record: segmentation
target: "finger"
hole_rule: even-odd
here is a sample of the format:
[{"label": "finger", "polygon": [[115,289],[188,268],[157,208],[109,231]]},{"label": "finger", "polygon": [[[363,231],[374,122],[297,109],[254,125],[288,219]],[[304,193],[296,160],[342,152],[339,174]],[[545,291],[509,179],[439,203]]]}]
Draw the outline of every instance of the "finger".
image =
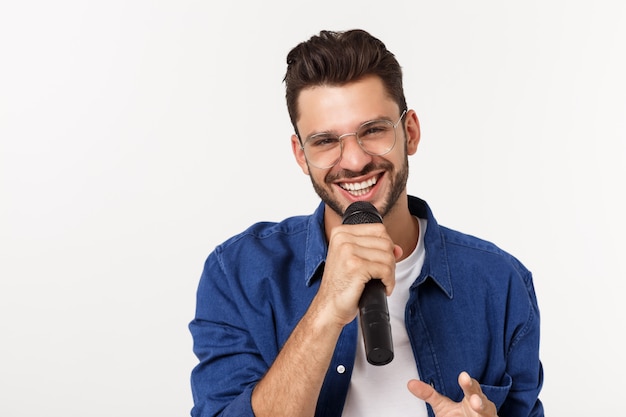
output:
[{"label": "finger", "polygon": [[471,407],[478,415],[486,417],[497,417],[497,410],[495,404],[491,401],[483,394],[474,394],[470,397],[469,402]]},{"label": "finger", "polygon": [[375,240],[379,239],[384,242],[382,247],[391,251],[393,250],[393,243],[388,233],[386,228],[383,224],[371,223],[364,223],[366,224],[344,225],[335,226],[331,231],[331,241],[334,236],[339,235],[348,240],[359,242],[363,241],[363,239],[371,238]]},{"label": "finger", "polygon": [[473,394],[482,394],[482,391],[478,382],[470,376],[467,372],[464,371],[459,374],[458,382],[463,391],[465,396],[469,398]]},{"label": "finger", "polygon": [[458,378],[458,382],[461,387],[468,402],[473,411],[477,412],[480,416],[493,417],[497,415],[497,411],[494,403],[487,398],[482,391],[480,385],[476,379],[470,377],[470,375],[466,372],[461,372]]},{"label": "finger", "polygon": [[397,262],[402,256],[403,252],[402,248],[398,245],[394,245],[394,256]]},{"label": "finger", "polygon": [[356,236],[388,237],[387,228],[381,223],[361,223],[363,224],[342,225],[335,227],[332,231],[342,232],[346,232]]},{"label": "finger", "polygon": [[477,395],[478,394],[474,394],[469,397],[469,401],[471,408],[475,411],[480,413],[484,411],[484,404],[482,400],[481,396]]},{"label": "finger", "polygon": [[329,255],[335,254],[341,259],[345,260],[347,255],[354,255],[361,259],[370,261],[395,264],[398,250],[389,237],[379,237],[368,235],[360,236],[335,230],[329,241]]},{"label": "finger", "polygon": [[408,382],[407,386],[409,390],[413,395],[422,400],[430,404],[433,409],[437,409],[439,406],[446,398],[440,394],[430,385],[418,380],[413,379]]},{"label": "finger", "polygon": [[377,278],[381,279],[386,288],[387,295],[391,295],[395,282],[396,249],[390,239],[367,236],[356,237],[351,234],[343,232],[337,232],[331,238],[329,246],[329,254],[327,260],[327,266],[336,265],[343,270],[343,275],[359,277],[363,285],[372,278]]}]

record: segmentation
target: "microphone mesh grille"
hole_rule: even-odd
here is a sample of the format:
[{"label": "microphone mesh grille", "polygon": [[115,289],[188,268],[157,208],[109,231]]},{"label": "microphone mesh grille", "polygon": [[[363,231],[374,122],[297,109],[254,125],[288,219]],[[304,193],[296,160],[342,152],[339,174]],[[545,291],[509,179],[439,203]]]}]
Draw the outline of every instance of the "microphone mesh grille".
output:
[{"label": "microphone mesh grille", "polygon": [[343,219],[343,224],[353,224],[376,223],[382,223],[382,218],[376,209],[371,203],[364,201],[358,201],[349,205],[344,214]]}]

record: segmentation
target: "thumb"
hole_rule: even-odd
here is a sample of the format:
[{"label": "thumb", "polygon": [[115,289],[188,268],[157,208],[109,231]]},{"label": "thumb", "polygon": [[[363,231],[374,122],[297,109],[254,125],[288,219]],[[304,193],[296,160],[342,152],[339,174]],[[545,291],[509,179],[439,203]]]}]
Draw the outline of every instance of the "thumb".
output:
[{"label": "thumb", "polygon": [[394,245],[394,249],[393,251],[396,261],[400,259],[403,254],[403,250],[402,249],[399,245],[395,244]]},{"label": "thumb", "polygon": [[408,382],[407,386],[409,390],[412,394],[428,403],[435,409],[445,398],[440,394],[430,385],[418,380],[413,379]]}]

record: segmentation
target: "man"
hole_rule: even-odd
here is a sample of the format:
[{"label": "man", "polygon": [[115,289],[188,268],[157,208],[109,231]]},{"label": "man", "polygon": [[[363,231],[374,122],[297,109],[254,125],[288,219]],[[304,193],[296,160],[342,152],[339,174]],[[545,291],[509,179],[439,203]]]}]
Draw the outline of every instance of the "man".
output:
[{"label": "man", "polygon": [[[196,318],[189,324],[194,340],[194,350],[200,361],[192,373],[193,417],[224,416],[438,416],[544,416],[538,395],[542,385],[542,367],[539,358],[539,314],[530,273],[513,257],[488,242],[439,226],[425,202],[407,194],[408,156],[416,153],[421,134],[416,112],[406,107],[400,65],[382,42],[361,30],[342,32],[323,31],[289,51],[285,78],[287,107],[296,133],[290,139],[297,164],[310,179],[322,202],[312,216],[297,216],[278,223],[259,223],[217,247],[207,259],[198,289]],[[388,365],[375,366],[366,362],[358,321],[358,302],[367,281],[380,278],[387,292],[395,356]],[[341,220],[346,208],[355,201],[371,202],[383,217],[383,223],[348,225]]]}]

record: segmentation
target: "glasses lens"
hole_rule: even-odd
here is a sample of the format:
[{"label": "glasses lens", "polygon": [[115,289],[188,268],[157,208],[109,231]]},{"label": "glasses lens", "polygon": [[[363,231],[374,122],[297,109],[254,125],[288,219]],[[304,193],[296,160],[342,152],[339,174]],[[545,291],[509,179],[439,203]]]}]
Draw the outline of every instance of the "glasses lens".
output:
[{"label": "glasses lens", "polygon": [[372,155],[383,155],[389,152],[393,147],[395,143],[395,130],[393,125],[390,121],[382,120],[378,120],[374,121],[368,122],[361,126],[357,133],[358,139],[361,146],[365,151]]},{"label": "glasses lens", "polygon": [[305,155],[308,161],[315,166],[321,168],[328,168],[333,166],[341,158],[341,145],[339,137],[324,133],[311,136],[304,144],[304,149]]}]

